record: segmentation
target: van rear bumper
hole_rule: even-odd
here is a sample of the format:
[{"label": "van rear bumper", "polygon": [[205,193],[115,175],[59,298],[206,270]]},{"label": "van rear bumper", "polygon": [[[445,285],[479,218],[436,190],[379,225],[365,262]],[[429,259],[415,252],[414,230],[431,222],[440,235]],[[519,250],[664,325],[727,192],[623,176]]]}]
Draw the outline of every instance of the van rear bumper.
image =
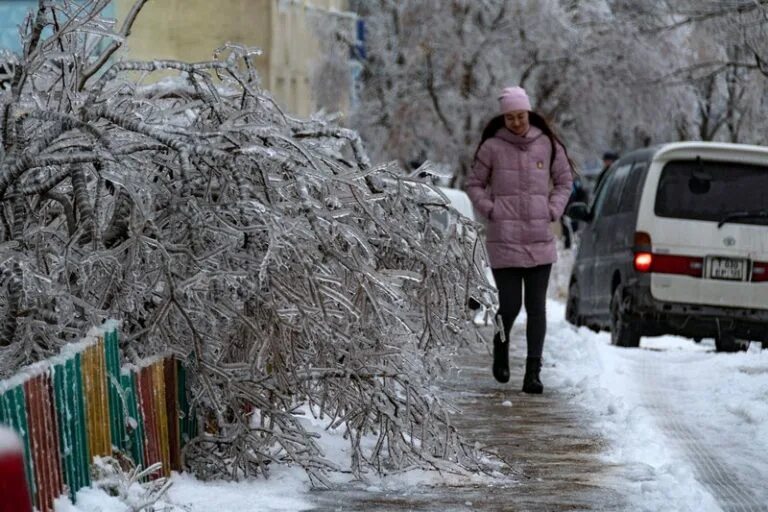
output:
[{"label": "van rear bumper", "polygon": [[738,308],[667,302],[656,299],[651,295],[649,286],[635,286],[627,289],[631,302],[631,310],[643,325],[643,334],[648,335],[676,334],[687,337],[700,338],[716,337],[721,333],[728,333],[738,338],[754,341],[768,341],[768,309]]}]

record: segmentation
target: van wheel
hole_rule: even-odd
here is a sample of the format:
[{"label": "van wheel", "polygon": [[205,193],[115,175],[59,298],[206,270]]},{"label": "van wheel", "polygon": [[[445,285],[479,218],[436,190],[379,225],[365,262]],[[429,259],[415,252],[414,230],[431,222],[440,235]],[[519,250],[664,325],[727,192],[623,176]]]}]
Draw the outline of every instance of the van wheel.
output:
[{"label": "van wheel", "polygon": [[579,315],[579,289],[578,284],[575,280],[569,287],[568,298],[566,305],[566,320],[573,325],[579,327],[583,325],[583,321]]},{"label": "van wheel", "polygon": [[622,287],[618,286],[614,292],[611,300],[610,309],[610,320],[611,342],[615,346],[635,348],[639,347],[641,334],[639,326],[637,321],[633,321],[629,316],[627,309],[627,305],[624,299]]},{"label": "van wheel", "polygon": [[747,350],[749,344],[738,340],[731,334],[727,333],[722,333],[721,335],[715,337],[715,343],[716,351],[729,353]]}]

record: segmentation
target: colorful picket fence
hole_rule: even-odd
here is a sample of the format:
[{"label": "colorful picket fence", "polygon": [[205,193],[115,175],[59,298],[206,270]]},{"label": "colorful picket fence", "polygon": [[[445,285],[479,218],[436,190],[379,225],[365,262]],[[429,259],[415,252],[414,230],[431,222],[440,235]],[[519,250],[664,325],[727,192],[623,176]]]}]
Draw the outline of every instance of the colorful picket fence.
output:
[{"label": "colorful picket fence", "polygon": [[168,476],[172,470],[182,470],[182,449],[186,441],[196,435],[197,423],[188,403],[185,370],[181,362],[172,357],[158,357],[138,367],[121,365],[117,323],[110,320],[103,328],[93,330],[85,340],[66,347],[59,356],[25,368],[12,378],[0,382],[0,425],[8,425],[19,434],[23,442],[26,479],[35,507],[41,512],[53,511],[53,501],[66,492],[74,500],[76,492],[91,483],[90,468],[92,460],[98,456],[111,456],[116,451],[144,468],[158,462],[162,463],[162,470],[154,476]]}]

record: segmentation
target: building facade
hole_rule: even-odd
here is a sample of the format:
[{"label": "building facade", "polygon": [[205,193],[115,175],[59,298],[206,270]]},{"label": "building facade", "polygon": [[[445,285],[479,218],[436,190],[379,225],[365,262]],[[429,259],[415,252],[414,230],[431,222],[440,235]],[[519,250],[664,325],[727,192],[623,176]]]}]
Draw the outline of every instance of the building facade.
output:
[{"label": "building facade", "polygon": [[[317,102],[312,90],[312,79],[320,52],[320,45],[312,22],[325,16],[330,20],[349,16],[345,11],[348,0],[195,0],[164,0],[148,2],[137,19],[127,45],[121,52],[124,57],[139,59],[175,59],[187,61],[210,60],[215,49],[228,42],[261,48],[265,53],[255,61],[264,86],[287,111],[305,117],[317,110]],[[116,17],[123,20],[133,4],[133,0],[116,0]],[[348,105],[347,100],[341,110]]]},{"label": "building facade", "polygon": [[[348,0],[153,0],[146,3],[135,23],[131,35],[116,57],[142,60],[155,59],[174,59],[186,61],[202,61],[211,59],[215,50],[228,42],[261,48],[264,53],[255,60],[263,85],[287,111],[304,118],[317,110],[319,98],[313,92],[312,82],[317,66],[322,65],[320,58],[321,46],[316,30],[317,20],[326,25],[342,20],[354,31],[355,17],[347,12]],[[19,27],[28,12],[36,8],[39,0],[0,0],[0,51],[4,49],[14,52],[20,51]],[[122,23],[136,0],[114,0],[103,12],[104,16],[117,18],[118,23]],[[340,91],[337,95],[343,99],[332,106],[345,112],[348,108],[352,89],[347,85],[347,91]]]}]

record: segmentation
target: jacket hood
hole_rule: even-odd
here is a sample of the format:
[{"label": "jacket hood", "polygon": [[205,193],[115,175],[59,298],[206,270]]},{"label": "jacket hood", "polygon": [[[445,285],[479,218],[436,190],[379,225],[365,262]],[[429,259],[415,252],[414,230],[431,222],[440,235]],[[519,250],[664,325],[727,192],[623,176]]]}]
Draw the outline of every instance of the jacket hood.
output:
[{"label": "jacket hood", "polygon": [[503,127],[495,133],[494,138],[498,138],[517,146],[522,147],[528,145],[544,135],[544,134],[540,128],[534,126],[530,126],[528,131],[525,136],[520,136],[515,134],[505,127]]}]

